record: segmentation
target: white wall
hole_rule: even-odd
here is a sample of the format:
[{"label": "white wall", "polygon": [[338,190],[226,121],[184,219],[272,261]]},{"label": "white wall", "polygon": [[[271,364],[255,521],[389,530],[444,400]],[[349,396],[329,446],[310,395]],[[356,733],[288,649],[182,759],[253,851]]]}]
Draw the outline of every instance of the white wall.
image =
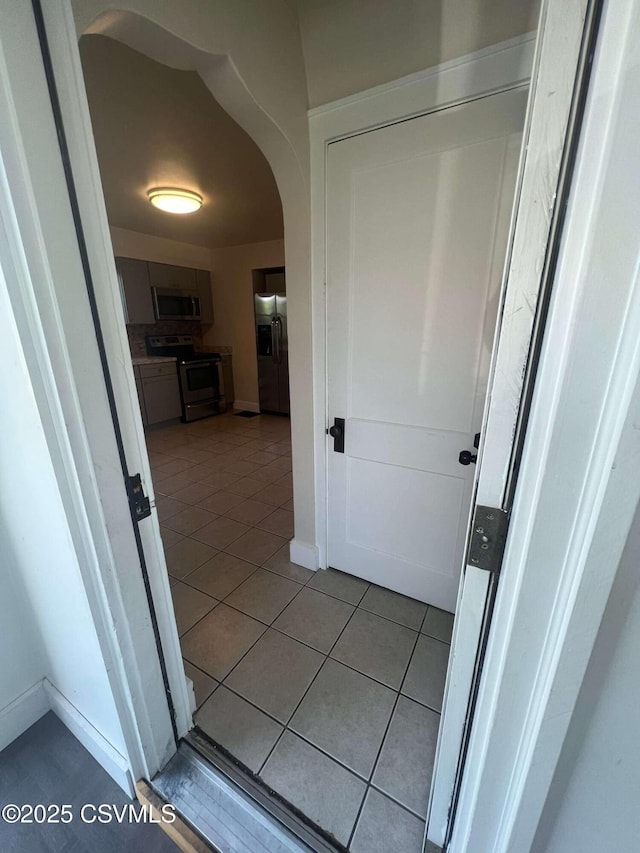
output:
[{"label": "white wall", "polygon": [[581,690],[556,772],[540,822],[532,853],[580,853],[597,850],[636,853],[640,843],[640,623],[640,507],[629,535]]},{"label": "white wall", "polygon": [[419,0],[366,0],[344,0],[328,3],[324,0],[297,0],[308,84],[309,104],[313,107],[380,85],[536,29],[540,0]]},{"label": "white wall", "polygon": [[[123,737],[70,533],[7,292],[3,279],[0,285],[0,360],[3,366],[3,391],[0,395],[0,432],[2,436],[0,474],[0,536],[2,559],[0,606],[0,636],[3,650],[0,672],[0,726],[2,709],[45,677],[89,724],[122,756],[126,753]],[[0,740],[20,734],[13,718],[4,722],[14,727],[0,732]],[[25,706],[25,729],[33,720],[28,717],[30,706]]]},{"label": "white wall", "polygon": [[34,709],[26,693],[36,690],[46,673],[46,660],[36,621],[28,605],[19,576],[19,563],[13,551],[6,526],[4,507],[4,497],[6,493],[6,471],[10,466],[3,463],[0,469],[0,645],[4,651],[0,668],[0,751],[38,718],[43,708],[36,698]]},{"label": "white wall", "polygon": [[211,259],[210,249],[208,248],[112,226],[110,230],[114,255],[119,256],[200,269],[210,269]]},{"label": "white wall", "polygon": [[240,402],[258,405],[259,400],[254,321],[254,310],[252,276],[253,269],[281,266],[285,265],[284,240],[276,240],[211,250],[212,281],[215,324],[205,333],[204,342],[210,346],[229,345],[233,348],[233,365],[235,398]]}]

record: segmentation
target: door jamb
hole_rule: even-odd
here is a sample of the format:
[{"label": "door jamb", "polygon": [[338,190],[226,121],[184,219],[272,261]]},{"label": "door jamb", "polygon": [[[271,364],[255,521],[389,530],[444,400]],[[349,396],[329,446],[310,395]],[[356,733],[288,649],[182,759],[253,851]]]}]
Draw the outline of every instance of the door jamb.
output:
[{"label": "door jamb", "polygon": [[[138,560],[124,483],[118,462],[111,422],[107,416],[97,435],[89,433],[85,417],[87,406],[102,415],[106,398],[94,337],[84,363],[74,372],[66,333],[71,299],[76,299],[75,324],[89,318],[87,294],[81,268],[43,68],[39,62],[39,47],[30,3],[10,11],[12,27],[20,28],[25,42],[19,46],[30,72],[23,91],[20,87],[24,68],[2,48],[0,55],[3,70],[0,97],[4,105],[1,139],[0,194],[3,200],[3,224],[11,252],[7,265],[12,277],[7,284],[16,323],[25,354],[29,375],[82,577],[82,581],[104,661],[127,752],[123,759],[133,780],[154,774],[167,761],[175,747],[158,661],[142,662],[139,648],[154,647],[141,576],[124,585],[122,578]],[[133,612],[137,612],[142,625],[135,644],[129,628]],[[39,185],[36,165],[48,168],[46,188]],[[104,492],[117,504],[117,512],[105,512]],[[51,215],[52,196],[56,194],[59,228]],[[33,126],[33,109],[43,111],[38,124]],[[35,103],[24,95],[36,94]],[[51,159],[41,156],[44,148]],[[96,446],[100,457],[96,465]]]},{"label": "door jamb", "polygon": [[96,293],[88,257],[87,248],[65,132],[40,0],[32,0],[32,4],[45,73],[63,168],[86,286],[105,385],[123,477],[126,481],[132,524],[149,611],[171,723],[172,731],[176,747],[179,741],[175,709],[171,692],[155,606],[151,590],[149,575],[139,527],[131,502],[130,485],[131,477],[126,458],[118,413],[114,397],[114,392],[96,300]]},{"label": "door jamb", "polygon": [[[133,417],[120,420],[129,471],[140,472],[144,489],[154,508],[155,504],[151,474],[130,357],[121,297],[111,250],[111,240],[86,97],[78,47],[78,36],[70,0],[53,0],[42,5],[49,45],[52,55],[56,85],[61,105],[74,181],[77,189],[80,212],[93,279],[103,285],[95,290],[99,313],[118,408],[128,406]],[[147,564],[149,585],[155,610],[170,693],[175,713],[175,729],[180,738],[192,727],[192,717],[157,515],[155,512],[137,525]],[[153,713],[145,709],[146,702],[158,701],[144,692],[137,713],[152,717]],[[146,760],[152,776],[163,764]],[[126,631],[134,642],[136,631],[129,626]],[[114,577],[126,568],[117,565],[113,571]],[[131,614],[126,617],[128,625],[134,626]],[[149,663],[141,658],[139,664],[144,667]],[[109,607],[116,607],[110,596]],[[153,737],[164,738],[165,733]]]},{"label": "door jamb", "polygon": [[[566,208],[568,166],[575,151],[575,125],[579,134],[579,112],[584,100],[585,80],[583,69],[588,68],[596,26],[586,0],[580,4],[566,5],[546,3],[541,12],[528,111],[510,241],[505,264],[504,290],[489,386],[492,405],[485,408],[478,467],[477,494],[472,506],[472,519],[476,502],[511,512],[510,495],[526,426],[524,422],[532,386],[532,362],[539,347],[554,268],[549,266],[559,234],[555,224],[562,221]],[[449,664],[442,725],[440,729],[428,821],[428,839],[442,846],[455,821],[458,784],[464,772],[464,761],[490,624],[486,620],[484,630],[475,635],[479,638],[473,669],[468,659],[459,655]],[[486,611],[493,612],[498,578],[469,563],[463,571],[460,595],[464,596],[467,585],[486,584]],[[456,621],[456,636],[469,637],[460,621],[478,618],[469,611]],[[449,682],[457,684],[457,703],[448,704]],[[471,689],[469,706],[459,706],[464,688]],[[549,103],[549,91],[554,93],[553,104]]]},{"label": "door jamb", "polygon": [[539,368],[503,567],[508,568],[500,584],[453,834],[448,849],[450,853],[477,850],[498,853],[531,849],[536,831],[640,495],[640,447],[636,436],[640,415],[640,277],[637,239],[626,239],[630,223],[637,219],[637,199],[627,190],[640,176],[635,143],[638,117],[637,94],[640,0],[609,0],[604,11]]}]

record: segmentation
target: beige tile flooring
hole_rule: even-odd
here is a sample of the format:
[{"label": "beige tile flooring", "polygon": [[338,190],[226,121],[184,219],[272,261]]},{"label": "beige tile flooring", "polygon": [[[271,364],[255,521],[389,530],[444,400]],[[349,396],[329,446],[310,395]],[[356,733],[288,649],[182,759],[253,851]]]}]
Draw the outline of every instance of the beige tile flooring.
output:
[{"label": "beige tile flooring", "polygon": [[352,851],[420,851],[453,621],[449,614],[335,570],[314,573],[288,562],[288,543],[293,534],[289,420],[263,415],[246,420],[231,413],[190,424],[154,430],[147,435],[161,526],[186,672],[194,683],[198,707],[196,721],[200,729]]}]

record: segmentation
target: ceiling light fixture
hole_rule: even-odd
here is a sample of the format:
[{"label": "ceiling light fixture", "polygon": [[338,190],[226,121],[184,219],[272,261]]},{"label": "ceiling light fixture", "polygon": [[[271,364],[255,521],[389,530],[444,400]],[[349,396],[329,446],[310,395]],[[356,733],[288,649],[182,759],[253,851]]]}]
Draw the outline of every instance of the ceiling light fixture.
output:
[{"label": "ceiling light fixture", "polygon": [[203,200],[202,196],[192,191],[177,188],[167,187],[159,187],[148,190],[147,196],[152,205],[164,211],[177,214],[185,214],[194,212],[202,206]]}]

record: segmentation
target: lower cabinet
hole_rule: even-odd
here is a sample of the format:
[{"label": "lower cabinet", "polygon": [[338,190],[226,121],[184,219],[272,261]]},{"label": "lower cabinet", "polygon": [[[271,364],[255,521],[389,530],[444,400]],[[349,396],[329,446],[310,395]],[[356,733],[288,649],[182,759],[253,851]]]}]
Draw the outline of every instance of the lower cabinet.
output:
[{"label": "lower cabinet", "polygon": [[152,425],[181,417],[182,410],[176,366],[175,362],[154,365],[134,365],[134,371],[144,426]]}]

